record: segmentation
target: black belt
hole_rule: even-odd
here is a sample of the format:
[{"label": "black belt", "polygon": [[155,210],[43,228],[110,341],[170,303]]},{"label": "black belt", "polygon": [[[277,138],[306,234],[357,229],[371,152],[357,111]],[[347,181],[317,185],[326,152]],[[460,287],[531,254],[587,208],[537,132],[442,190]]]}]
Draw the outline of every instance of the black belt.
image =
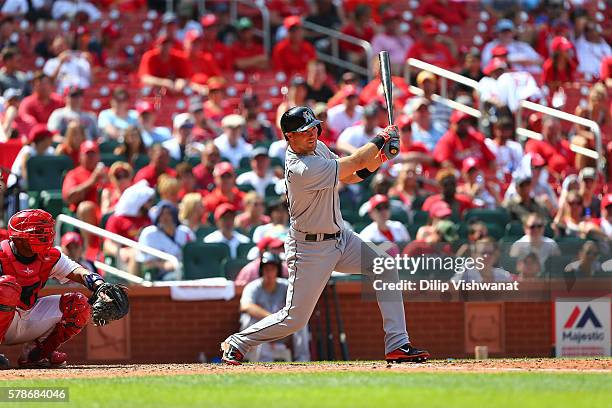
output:
[{"label": "black belt", "polygon": [[[322,233],[323,237],[320,241],[330,240],[339,238],[341,233],[337,232],[338,233],[328,234],[323,234]],[[314,241],[314,242],[318,241],[318,236],[322,235],[320,234],[306,234],[304,239],[307,241]]]}]

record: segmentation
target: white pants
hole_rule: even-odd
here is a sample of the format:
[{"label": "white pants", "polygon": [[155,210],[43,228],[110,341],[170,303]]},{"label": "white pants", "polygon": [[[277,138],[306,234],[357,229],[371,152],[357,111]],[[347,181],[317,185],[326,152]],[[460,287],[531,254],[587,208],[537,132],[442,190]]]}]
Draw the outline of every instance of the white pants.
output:
[{"label": "white pants", "polygon": [[24,344],[39,339],[45,338],[61,320],[62,314],[59,306],[61,295],[53,295],[39,298],[32,308],[28,310],[17,309],[12,322],[7,331],[5,337],[3,344],[8,345]]},{"label": "white pants", "polygon": [[287,355],[289,359],[283,359],[283,361],[299,361],[297,362],[311,361],[309,342],[310,334],[307,325],[291,335],[291,337],[293,348],[293,357],[291,354],[284,341],[273,342],[260,344],[249,351],[245,357],[248,361],[255,362],[272,362],[277,360],[281,356]]}]

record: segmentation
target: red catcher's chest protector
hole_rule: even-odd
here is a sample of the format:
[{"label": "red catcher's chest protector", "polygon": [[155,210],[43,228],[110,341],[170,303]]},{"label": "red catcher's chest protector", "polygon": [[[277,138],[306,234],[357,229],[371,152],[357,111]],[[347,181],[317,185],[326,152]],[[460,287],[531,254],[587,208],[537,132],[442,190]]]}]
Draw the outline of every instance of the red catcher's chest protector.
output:
[{"label": "red catcher's chest protector", "polygon": [[25,264],[18,261],[11,248],[8,240],[5,240],[0,243],[0,264],[4,275],[10,275],[15,277],[18,285],[21,287],[21,292],[20,301],[17,307],[23,310],[28,310],[33,306],[38,297],[38,293],[45,285],[53,268],[60,258],[61,252],[55,248],[51,248],[43,259],[38,255],[36,260],[29,264]]}]

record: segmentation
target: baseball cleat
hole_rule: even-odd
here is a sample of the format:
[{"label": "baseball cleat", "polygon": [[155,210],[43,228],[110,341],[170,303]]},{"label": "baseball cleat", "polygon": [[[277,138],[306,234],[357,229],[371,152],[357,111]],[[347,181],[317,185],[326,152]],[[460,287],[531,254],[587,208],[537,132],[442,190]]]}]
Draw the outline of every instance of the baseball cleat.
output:
[{"label": "baseball cleat", "polygon": [[224,341],[221,345],[221,351],[223,352],[222,359],[223,362],[230,365],[241,365],[244,359],[244,355],[234,346]]},{"label": "baseball cleat", "polygon": [[427,361],[430,356],[429,352],[425,350],[421,350],[416,348],[412,346],[409,343],[391,352],[386,354],[385,359],[389,364],[393,362],[397,363],[412,362],[418,363]]},{"label": "baseball cleat", "polygon": [[21,357],[18,360],[18,366],[21,368],[62,368],[66,367],[67,363],[67,354],[62,352],[57,351],[53,351],[49,357],[41,357],[39,349],[35,348],[28,354],[27,358]]}]

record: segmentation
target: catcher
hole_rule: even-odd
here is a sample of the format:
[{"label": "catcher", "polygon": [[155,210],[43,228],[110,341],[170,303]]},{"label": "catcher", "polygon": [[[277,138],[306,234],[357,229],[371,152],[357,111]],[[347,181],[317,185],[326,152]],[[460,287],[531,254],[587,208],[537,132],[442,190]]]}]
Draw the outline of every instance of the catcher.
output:
[{"label": "catcher", "polygon": [[[67,354],[56,350],[64,343],[79,333],[87,324],[91,316],[95,325],[102,325],[121,318],[128,314],[129,304],[126,289],[119,285],[105,283],[102,277],[85,269],[52,246],[55,234],[55,221],[49,213],[38,209],[29,209],[17,213],[10,218],[8,226],[9,239],[0,242],[0,343],[8,345],[25,344],[17,365],[24,368],[57,368],[66,366]],[[74,281],[87,287],[93,294],[89,299],[78,291],[38,298],[39,291],[45,286],[49,278],[54,278],[63,283]],[[0,354],[0,368],[9,368],[9,360]]]}]

